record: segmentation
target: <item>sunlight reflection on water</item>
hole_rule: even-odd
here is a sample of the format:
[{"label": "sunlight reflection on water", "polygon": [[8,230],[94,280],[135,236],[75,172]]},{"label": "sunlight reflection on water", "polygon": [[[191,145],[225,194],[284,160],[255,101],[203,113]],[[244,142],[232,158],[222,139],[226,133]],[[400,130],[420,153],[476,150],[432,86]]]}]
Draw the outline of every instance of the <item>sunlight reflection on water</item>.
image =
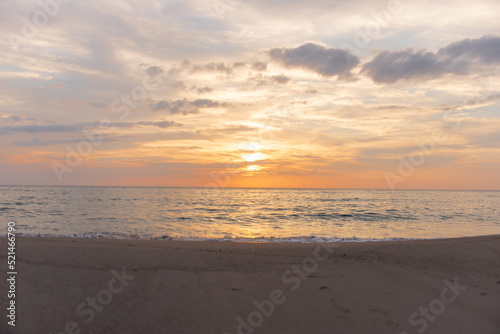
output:
[{"label": "sunlight reflection on water", "polygon": [[3,220],[15,220],[24,233],[59,234],[101,234],[117,236],[136,234],[143,236],[187,236],[203,238],[221,238],[225,236],[245,238],[270,237],[278,238],[308,236],[324,237],[391,238],[426,238],[500,234],[500,220],[499,216],[500,192],[486,191],[411,191],[355,190],[273,189],[167,188],[135,187],[84,187],[6,186],[0,188],[0,214]]}]

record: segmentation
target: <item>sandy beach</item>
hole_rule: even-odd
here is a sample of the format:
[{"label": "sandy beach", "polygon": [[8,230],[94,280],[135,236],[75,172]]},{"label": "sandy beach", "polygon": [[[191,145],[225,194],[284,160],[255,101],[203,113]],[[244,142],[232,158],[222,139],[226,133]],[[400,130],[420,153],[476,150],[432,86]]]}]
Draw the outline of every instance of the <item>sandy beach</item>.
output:
[{"label": "sandy beach", "polygon": [[[3,312],[0,332],[12,334],[81,333],[327,333],[500,333],[500,235],[468,238],[412,241],[316,244],[260,243],[83,239],[17,237],[16,327],[7,325],[6,316],[8,284],[2,284],[0,303]],[[0,262],[6,276],[6,238],[1,238]]]}]

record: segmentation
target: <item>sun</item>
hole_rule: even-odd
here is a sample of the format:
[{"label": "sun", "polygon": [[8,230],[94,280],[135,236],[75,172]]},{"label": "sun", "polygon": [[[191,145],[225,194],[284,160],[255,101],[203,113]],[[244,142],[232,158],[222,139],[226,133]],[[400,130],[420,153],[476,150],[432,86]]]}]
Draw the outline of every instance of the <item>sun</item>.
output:
[{"label": "sun", "polygon": [[246,169],[248,171],[256,172],[261,170],[263,168],[257,165],[249,165],[251,166],[247,166]]},{"label": "sun", "polygon": [[254,152],[256,153],[253,153],[242,155],[242,157],[245,161],[252,162],[256,161],[261,160],[265,157],[265,155],[259,152]]}]

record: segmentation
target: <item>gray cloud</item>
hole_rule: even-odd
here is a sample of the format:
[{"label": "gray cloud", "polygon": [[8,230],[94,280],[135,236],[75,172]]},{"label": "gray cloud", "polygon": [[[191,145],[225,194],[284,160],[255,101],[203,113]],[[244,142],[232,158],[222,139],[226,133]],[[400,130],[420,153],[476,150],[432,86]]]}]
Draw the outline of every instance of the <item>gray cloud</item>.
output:
[{"label": "gray cloud", "polygon": [[[61,124],[39,125],[3,126],[5,127],[0,127],[0,134],[2,135],[14,133],[27,133],[31,134],[48,133],[57,133],[78,132],[86,129],[100,126],[100,122],[96,121],[94,122],[89,122],[73,124]],[[141,126],[150,126],[162,128],[175,127],[182,126],[182,124],[171,121],[140,121],[136,122],[112,122],[107,125],[107,128],[129,128]]]},{"label": "gray cloud", "polygon": [[57,124],[55,125],[28,125],[12,126],[8,126],[0,127],[0,134],[3,135],[13,133],[54,133],[73,132],[80,131],[85,128],[80,124]]},{"label": "gray cloud", "polygon": [[246,66],[246,62],[245,62],[239,61],[241,62],[235,62],[232,64],[232,68],[241,68]]},{"label": "gray cloud", "polygon": [[484,36],[478,39],[465,39],[451,44],[438,50],[436,53],[424,50],[416,50],[411,48],[400,51],[385,51],[378,54],[374,59],[363,66],[362,72],[369,76],[372,80],[378,83],[394,83],[400,80],[417,81],[437,78],[447,74],[464,75],[490,67],[500,65],[500,37],[494,36]]},{"label": "gray cloud", "polygon": [[273,48],[269,52],[271,59],[282,64],[288,68],[299,68],[311,71],[326,77],[337,76],[342,79],[352,77],[351,70],[359,64],[359,58],[347,50],[331,48],[327,48],[312,43],[308,43],[293,49],[285,48]]},{"label": "gray cloud", "polygon": [[470,107],[473,107],[479,105],[487,104],[487,103],[496,101],[500,99],[500,92],[495,94],[488,95],[484,97],[478,97],[466,100],[464,102],[451,105],[445,106],[438,108],[439,110],[444,111],[453,111]]},{"label": "gray cloud", "polygon": [[154,77],[160,74],[163,74],[164,72],[163,68],[159,66],[151,66],[146,69],[146,73],[152,77]]},{"label": "gray cloud", "polygon": [[213,88],[207,86],[203,87],[199,87],[195,85],[191,87],[191,90],[196,91],[198,95],[204,94],[207,93],[211,93],[213,90]]},{"label": "gray cloud", "polygon": [[267,76],[262,75],[262,73],[257,73],[257,74],[248,78],[249,81],[253,81],[257,83],[257,86],[262,86],[267,85],[270,83],[272,83],[285,84],[289,82],[290,78],[282,74],[279,75]]},{"label": "gray cloud", "polygon": [[252,69],[259,71],[265,71],[267,68],[267,63],[258,61],[259,62],[254,62],[252,65]]},{"label": "gray cloud", "polygon": [[290,78],[284,75],[274,75],[269,79],[272,81],[276,83],[285,84],[290,80]]},{"label": "gray cloud", "polygon": [[184,90],[188,88],[187,87],[183,82],[184,81],[174,81],[176,82],[172,82],[168,85],[174,89]]},{"label": "gray cloud", "polygon": [[166,128],[176,126],[174,127],[182,126],[182,124],[171,121],[139,121],[141,122],[136,122],[137,125],[146,126],[151,126],[163,128]]},{"label": "gray cloud", "polygon": [[[25,147],[40,146],[46,146],[60,144],[67,144],[80,142],[82,140],[81,138],[75,139],[62,139],[46,140],[42,140],[38,138],[34,138],[34,139],[27,141],[16,141],[12,143],[12,145],[17,146],[22,146],[20,147],[27,146]],[[100,141],[105,142],[113,142],[117,140],[115,138],[111,138],[107,136]]]},{"label": "gray cloud", "polygon": [[12,123],[16,123],[21,122],[25,119],[24,118],[22,115],[11,115],[6,118],[6,119],[7,122]]},{"label": "gray cloud", "polygon": [[193,101],[189,101],[186,99],[181,100],[169,101],[162,100],[158,102],[153,106],[152,111],[166,111],[171,114],[181,114],[185,115],[190,114],[195,114],[199,113],[201,108],[215,108],[228,106],[228,103],[224,102],[220,102],[208,99],[198,99]]},{"label": "gray cloud", "polygon": [[231,63],[219,62],[213,62],[202,64],[192,64],[190,60],[184,59],[180,65],[175,65],[169,70],[169,74],[172,75],[180,73],[184,71],[191,74],[201,72],[213,72],[222,74],[229,75],[233,74],[234,72],[245,68],[249,68],[256,71],[267,71],[267,63],[260,61],[249,62],[243,61],[239,61]]},{"label": "gray cloud", "polygon": [[231,74],[232,70],[231,66],[221,62],[217,63],[212,62],[207,64],[201,65],[193,65],[191,71],[194,72],[206,71],[211,72],[217,72],[227,74]]},{"label": "gray cloud", "polygon": [[35,123],[39,121],[37,118],[33,117],[26,117],[22,115],[16,114],[12,114],[14,115],[0,115],[0,121],[8,124],[25,123],[29,122],[31,123]]}]

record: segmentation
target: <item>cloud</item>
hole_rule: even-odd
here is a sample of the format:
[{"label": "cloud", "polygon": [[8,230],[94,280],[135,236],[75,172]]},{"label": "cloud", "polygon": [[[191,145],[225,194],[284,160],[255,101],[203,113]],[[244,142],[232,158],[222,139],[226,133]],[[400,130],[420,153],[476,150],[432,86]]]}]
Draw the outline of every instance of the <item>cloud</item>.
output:
[{"label": "cloud", "polygon": [[311,71],[325,77],[337,76],[339,78],[344,79],[352,77],[351,70],[359,64],[359,58],[347,50],[331,48],[326,48],[320,45],[308,43],[293,49],[287,48],[274,48],[269,51],[270,58],[288,68],[299,68]]},{"label": "cloud", "polygon": [[108,104],[100,102],[96,101],[89,101],[88,103],[91,107],[98,108],[106,108]]},{"label": "cloud", "polygon": [[235,62],[232,64],[232,68],[234,69],[237,68],[241,68],[246,66],[246,62],[238,61],[240,62]]},{"label": "cloud", "polygon": [[412,81],[427,80],[441,77],[447,74],[464,75],[477,71],[486,70],[492,66],[496,66],[500,65],[500,37],[489,35],[476,39],[465,39],[448,45],[442,48],[435,53],[430,51],[422,50],[417,50],[410,48],[400,51],[384,51],[379,53],[374,59],[363,66],[362,72],[369,76],[375,82],[388,84],[396,82],[400,80]]},{"label": "cloud", "polygon": [[24,117],[21,115],[11,115],[6,118],[7,122],[11,123],[15,123],[23,121]]},{"label": "cloud", "polygon": [[35,123],[39,121],[37,118],[33,117],[26,117],[22,115],[16,114],[12,114],[14,115],[0,115],[0,121],[8,124],[31,123]]},{"label": "cloud", "polygon": [[218,63],[213,62],[208,64],[200,65],[193,65],[192,69],[191,70],[193,73],[203,71],[213,72],[217,72],[226,74],[230,74],[232,73],[232,69],[230,65],[226,65],[226,64],[222,62],[218,62]]},{"label": "cloud", "polygon": [[187,86],[182,82],[184,81],[174,81],[176,82],[172,82],[168,85],[172,88],[175,89],[183,90],[187,89]]},{"label": "cloud", "polygon": [[28,125],[12,126],[8,126],[0,127],[0,134],[5,135],[5,134],[16,133],[53,133],[74,132],[81,131],[84,127],[80,124],[57,124],[53,125]]},{"label": "cloud", "polygon": [[72,96],[66,96],[64,100],[59,100],[53,101],[53,104],[62,107],[72,108],[74,110],[79,109],[88,110],[88,106],[94,109],[101,109],[106,108],[108,107],[108,103],[92,100],[85,100],[76,98]]},{"label": "cloud", "polygon": [[254,62],[252,65],[252,69],[259,71],[265,71],[267,68],[267,63],[258,61],[259,62]]},{"label": "cloud", "polygon": [[195,85],[191,87],[192,90],[197,92],[198,96],[199,95],[207,93],[211,93],[213,90],[213,88],[207,86],[203,87],[199,87]]},{"label": "cloud", "polygon": [[169,70],[169,75],[177,74],[182,72],[186,72],[190,74],[202,72],[213,72],[228,75],[234,74],[234,72],[245,68],[249,68],[253,70],[260,71],[267,71],[267,63],[260,61],[251,62],[241,61],[237,61],[232,63],[220,62],[212,62],[201,64],[192,64],[190,60],[184,59],[182,63],[179,66],[175,65]]},{"label": "cloud", "polygon": [[163,74],[164,72],[163,68],[159,66],[151,66],[146,69],[146,72],[149,76],[154,77],[158,75]]},{"label": "cloud", "polygon": [[[81,138],[75,139],[60,139],[46,140],[42,140],[38,138],[34,138],[34,139],[27,141],[16,141],[12,143],[12,145],[17,146],[25,147],[40,146],[45,146],[61,144],[68,144],[80,142],[82,140]],[[112,142],[116,141],[116,139],[108,137],[106,137],[101,139],[101,142]]]},{"label": "cloud", "polygon": [[276,83],[285,84],[290,80],[290,78],[284,75],[274,75],[269,79],[272,81]]},{"label": "cloud", "polygon": [[253,81],[257,83],[257,86],[264,86],[270,84],[268,83],[272,83],[285,84],[289,82],[290,78],[282,74],[279,75],[267,76],[262,75],[262,73],[257,73],[257,74],[248,78],[249,81]]},{"label": "cloud", "polygon": [[[89,122],[73,124],[60,124],[38,125],[5,126],[0,128],[0,134],[2,135],[14,133],[27,133],[31,134],[36,133],[56,133],[79,132],[89,128],[97,127],[101,125],[102,122],[96,121],[94,122]],[[136,122],[112,122],[108,124],[107,128],[131,128],[141,126],[150,126],[162,128],[175,127],[183,126],[182,124],[171,121],[140,121]]]},{"label": "cloud", "polygon": [[484,97],[477,97],[469,99],[461,103],[457,103],[452,105],[445,106],[438,108],[439,110],[444,111],[455,111],[461,109],[465,109],[469,107],[481,106],[495,101],[500,100],[500,93],[496,93],[494,94],[488,95]]},{"label": "cloud", "polygon": [[233,125],[235,126],[222,127],[212,128],[207,131],[209,132],[220,133],[231,134],[236,133],[253,131],[258,130],[257,128],[245,125]]},{"label": "cloud", "polygon": [[182,126],[182,124],[171,121],[139,121],[141,122],[136,122],[137,125],[148,126],[161,127],[159,128],[177,127]]},{"label": "cloud", "polygon": [[152,109],[154,111],[166,111],[171,114],[181,114],[185,115],[190,114],[195,114],[199,113],[200,109],[205,108],[216,108],[228,106],[228,103],[224,102],[220,102],[208,99],[198,99],[193,101],[189,101],[186,99],[181,100],[177,100],[170,102],[163,100],[160,101],[155,104]]}]

